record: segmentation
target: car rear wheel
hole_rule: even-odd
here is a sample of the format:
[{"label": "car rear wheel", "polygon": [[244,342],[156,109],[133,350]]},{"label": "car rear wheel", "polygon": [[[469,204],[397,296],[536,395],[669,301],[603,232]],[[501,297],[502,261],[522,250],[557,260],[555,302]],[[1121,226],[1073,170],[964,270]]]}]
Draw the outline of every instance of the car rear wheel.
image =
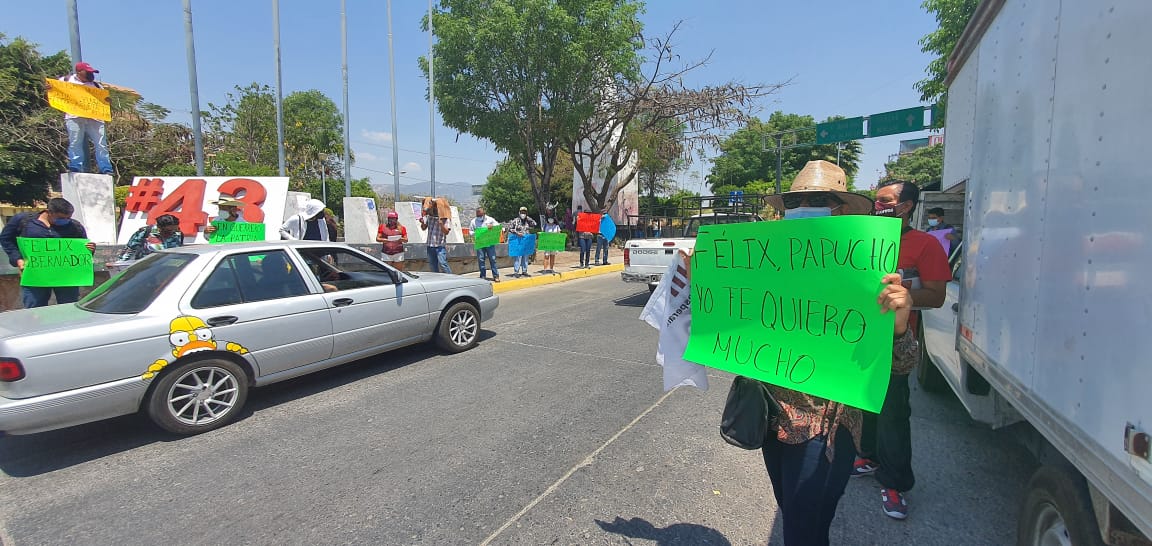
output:
[{"label": "car rear wheel", "polygon": [[150,393],[147,403],[147,412],[152,421],[167,431],[183,435],[199,434],[221,427],[235,420],[246,400],[248,387],[246,375],[241,367],[230,361],[221,359],[206,359],[178,363],[159,378]]},{"label": "car rear wheel", "polygon": [[1102,546],[1103,544],[1095,515],[1090,504],[1088,492],[1083,478],[1069,468],[1049,465],[1045,465],[1036,471],[1029,483],[1027,496],[1024,502],[1018,529],[1018,546]]},{"label": "car rear wheel", "polygon": [[436,339],[437,346],[450,353],[458,353],[472,348],[477,344],[480,327],[480,320],[479,313],[475,306],[467,302],[456,302],[442,316],[437,330]]}]

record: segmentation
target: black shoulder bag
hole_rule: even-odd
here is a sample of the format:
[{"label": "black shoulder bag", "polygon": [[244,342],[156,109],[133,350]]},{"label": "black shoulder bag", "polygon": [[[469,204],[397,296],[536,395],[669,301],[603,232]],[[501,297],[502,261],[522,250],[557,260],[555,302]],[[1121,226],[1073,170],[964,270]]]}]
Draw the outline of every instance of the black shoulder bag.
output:
[{"label": "black shoulder bag", "polygon": [[752,450],[761,448],[770,430],[775,429],[775,418],[784,411],[763,382],[738,375],[733,381],[722,416],[720,431],[722,438],[729,444],[745,449]]}]

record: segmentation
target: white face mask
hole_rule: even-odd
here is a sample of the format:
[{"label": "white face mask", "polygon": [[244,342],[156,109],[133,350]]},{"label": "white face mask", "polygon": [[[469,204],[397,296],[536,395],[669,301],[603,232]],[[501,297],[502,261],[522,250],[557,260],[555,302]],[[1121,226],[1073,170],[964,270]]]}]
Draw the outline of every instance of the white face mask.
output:
[{"label": "white face mask", "polygon": [[831,207],[796,207],[798,208],[787,209],[785,213],[785,219],[796,219],[831,216]]},{"label": "white face mask", "polygon": [[526,216],[528,216],[524,213],[520,213],[519,216],[522,219],[526,219]]},{"label": "white face mask", "polygon": [[553,224],[555,223],[555,219],[553,218],[548,218],[548,220],[547,220],[549,224]]}]

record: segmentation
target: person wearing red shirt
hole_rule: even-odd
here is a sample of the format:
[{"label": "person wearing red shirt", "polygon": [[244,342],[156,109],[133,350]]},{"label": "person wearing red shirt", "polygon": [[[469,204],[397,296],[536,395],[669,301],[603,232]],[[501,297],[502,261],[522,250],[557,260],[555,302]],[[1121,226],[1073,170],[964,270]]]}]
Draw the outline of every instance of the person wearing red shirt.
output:
[{"label": "person wearing red shirt", "polygon": [[408,241],[405,227],[398,224],[398,215],[395,211],[387,212],[386,223],[379,226],[376,241],[382,243],[381,259],[399,270],[403,271],[405,267],[405,245]]},{"label": "person wearing red shirt", "polygon": [[[885,401],[879,414],[864,412],[860,455],[854,464],[853,477],[874,475],[881,486],[882,509],[886,515],[895,519],[906,519],[908,507],[904,494],[914,486],[915,480],[911,464],[910,396],[908,376],[919,358],[912,360],[912,366],[893,368]],[[897,217],[902,219],[902,234],[897,267],[911,295],[914,308],[940,308],[945,300],[947,282],[951,280],[951,270],[944,249],[932,235],[910,228],[910,219],[919,201],[919,189],[914,183],[894,180],[881,183],[877,189],[873,215]],[[909,321],[909,329],[914,335],[917,331],[920,313],[913,313]]]}]

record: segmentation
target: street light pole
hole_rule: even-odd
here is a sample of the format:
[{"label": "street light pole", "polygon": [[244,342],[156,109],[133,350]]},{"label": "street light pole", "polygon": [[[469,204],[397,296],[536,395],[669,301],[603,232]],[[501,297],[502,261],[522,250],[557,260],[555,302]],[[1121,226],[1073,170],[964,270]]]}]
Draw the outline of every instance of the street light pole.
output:
[{"label": "street light pole", "polygon": [[194,43],[191,4],[191,0],[183,0],[183,5],[185,28],[186,53],[188,66],[190,91],[192,126],[194,141],[194,153],[197,176],[204,176],[204,153],[199,104],[197,74]]},{"label": "street light pole", "polygon": [[81,45],[79,33],[78,12],[76,0],[67,0],[67,7],[71,48],[71,54],[73,65],[82,61]]},{"label": "street light pole", "polygon": [[344,184],[345,190],[344,197],[351,197],[350,158],[350,131],[348,81],[348,53],[346,7],[346,0],[341,0],[341,18],[342,54],[343,100],[344,126],[344,152],[343,156],[344,170]]},{"label": "street light pole", "polygon": [[281,57],[280,40],[279,7],[279,0],[272,0],[272,8],[274,32],[273,36],[274,44],[276,83],[276,93],[275,100],[277,131],[278,172],[281,177],[286,176],[286,159],[284,141],[282,98]]},{"label": "street light pole", "polygon": [[431,196],[436,197],[436,184],[435,163],[436,159],[434,131],[435,131],[436,104],[434,86],[433,53],[433,25],[432,21],[433,9],[433,0],[429,0],[428,7],[428,25],[429,47],[428,63],[429,83],[429,94],[430,116],[429,122],[430,132],[430,166]]},{"label": "street light pole", "polygon": [[394,168],[392,172],[394,179],[394,202],[398,201],[400,197],[400,184],[398,150],[396,100],[395,71],[392,23],[392,4],[391,0],[387,0],[387,32],[389,67],[389,75],[391,102],[392,134],[392,143]]}]

